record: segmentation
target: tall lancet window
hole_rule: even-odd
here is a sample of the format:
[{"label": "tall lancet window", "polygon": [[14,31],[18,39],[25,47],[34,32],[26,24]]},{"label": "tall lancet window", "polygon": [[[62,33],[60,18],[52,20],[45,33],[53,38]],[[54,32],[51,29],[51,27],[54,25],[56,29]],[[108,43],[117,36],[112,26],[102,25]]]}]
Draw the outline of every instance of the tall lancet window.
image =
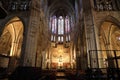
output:
[{"label": "tall lancet window", "polygon": [[69,18],[70,17],[66,16],[65,21],[65,32],[66,34],[69,33],[70,29],[70,25]]},{"label": "tall lancet window", "polygon": [[64,20],[62,16],[61,15],[58,19],[58,35],[63,35],[64,33]]},{"label": "tall lancet window", "polygon": [[53,22],[51,22],[52,24],[51,23],[52,29],[52,33],[55,34],[56,34],[57,21],[56,15],[55,17],[54,15],[51,21]]},{"label": "tall lancet window", "polygon": [[70,40],[70,34],[72,22],[71,21],[71,17],[67,16],[61,16],[55,17],[57,16],[52,16],[51,18],[50,16],[49,30],[50,28],[51,36],[51,41],[54,42],[63,43],[65,40],[65,42],[69,42]]},{"label": "tall lancet window", "polygon": [[50,22],[49,27],[51,31],[52,35],[51,33],[51,41],[54,41],[55,43],[55,38],[56,40],[55,35],[57,32],[56,28],[57,30],[57,20],[56,16],[54,16],[50,18]]}]

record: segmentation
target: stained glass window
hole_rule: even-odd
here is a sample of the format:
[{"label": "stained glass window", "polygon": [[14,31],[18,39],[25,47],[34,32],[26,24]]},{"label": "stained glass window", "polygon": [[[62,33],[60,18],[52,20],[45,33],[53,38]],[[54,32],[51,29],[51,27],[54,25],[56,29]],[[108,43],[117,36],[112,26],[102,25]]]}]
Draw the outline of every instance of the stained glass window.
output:
[{"label": "stained glass window", "polygon": [[70,41],[70,34],[68,37],[68,41]]},{"label": "stained glass window", "polygon": [[51,35],[51,41],[53,41],[53,35]]},{"label": "stained glass window", "polygon": [[62,16],[60,16],[58,20],[58,35],[60,35],[64,34],[64,21]]},{"label": "stained glass window", "polygon": [[63,42],[63,35],[61,38],[61,42]]},{"label": "stained glass window", "polygon": [[52,23],[51,27],[52,25],[52,33],[56,34],[57,21],[57,20],[56,16],[53,16],[51,24]]},{"label": "stained glass window", "polygon": [[67,34],[70,30],[70,24],[68,16],[66,16],[65,21],[65,31]]},{"label": "stained glass window", "polygon": [[[59,43],[63,43],[64,41],[65,39],[68,43],[69,40],[70,42],[70,34],[69,36],[70,32],[69,34],[70,30],[71,22],[71,17],[67,16],[65,17],[61,16],[57,17],[56,16],[52,16],[50,19],[50,23],[49,26],[51,27],[49,27],[51,31],[52,35],[51,33],[51,41],[57,42],[56,41],[56,39]],[[64,37],[63,36],[65,35],[66,36],[64,40]],[[65,33],[67,34],[64,34]]]},{"label": "stained glass window", "polygon": [[60,36],[58,36],[58,40],[60,43]]},{"label": "stained glass window", "polygon": [[66,41],[68,41],[68,36],[66,36]]}]

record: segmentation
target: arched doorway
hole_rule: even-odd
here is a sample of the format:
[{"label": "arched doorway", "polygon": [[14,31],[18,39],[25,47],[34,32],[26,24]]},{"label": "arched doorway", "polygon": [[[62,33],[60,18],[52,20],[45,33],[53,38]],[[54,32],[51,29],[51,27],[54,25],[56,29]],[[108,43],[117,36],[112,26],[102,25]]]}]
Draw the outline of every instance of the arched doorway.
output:
[{"label": "arched doorway", "polygon": [[11,19],[5,26],[3,30],[2,34],[0,38],[0,55],[1,55],[0,59],[1,63],[0,61],[0,67],[3,67],[10,68],[10,70],[11,70],[18,66],[19,65],[18,61],[19,62],[21,51],[22,42],[23,38],[23,25],[22,21],[17,17],[15,17]]},{"label": "arched doorway", "polygon": [[120,51],[120,46],[119,48],[120,42],[119,38],[120,34],[120,30],[118,25],[112,22],[105,21],[101,26],[100,31],[100,37],[99,35],[100,45],[99,43],[100,47],[100,51],[101,50],[98,55],[99,61],[100,64],[99,64],[101,68],[110,67],[115,68],[119,66],[120,66],[120,64],[117,63],[119,63],[119,59],[116,60],[115,58],[120,56],[118,53],[120,52],[119,49]]}]

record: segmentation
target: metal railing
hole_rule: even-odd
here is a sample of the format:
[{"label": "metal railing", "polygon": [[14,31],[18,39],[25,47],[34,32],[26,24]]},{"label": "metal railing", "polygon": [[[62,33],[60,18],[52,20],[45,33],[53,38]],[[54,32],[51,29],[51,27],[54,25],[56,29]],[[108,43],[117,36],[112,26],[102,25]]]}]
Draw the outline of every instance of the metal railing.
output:
[{"label": "metal railing", "polygon": [[[90,63],[90,67],[91,66],[93,65],[91,64],[96,62],[97,63],[99,68],[100,68],[100,67],[100,64],[103,64],[104,66],[105,67],[101,67],[102,68],[110,67],[113,68],[120,68],[120,62],[119,64],[120,60],[120,50],[89,50],[89,57],[90,61],[89,59]],[[112,62],[113,60],[113,64],[108,62]],[[96,56],[95,57],[95,55],[96,55]],[[113,65],[114,65],[114,66],[113,67]]]},{"label": "metal railing", "polygon": [[[90,50],[89,52],[89,56],[90,68],[94,71],[98,70],[96,69],[101,69],[103,73],[104,73],[107,78],[112,78],[110,77],[117,79],[115,80],[119,80],[120,79],[119,74],[120,76],[120,50]],[[94,67],[93,69],[93,66],[96,62],[98,66],[99,67]]]}]

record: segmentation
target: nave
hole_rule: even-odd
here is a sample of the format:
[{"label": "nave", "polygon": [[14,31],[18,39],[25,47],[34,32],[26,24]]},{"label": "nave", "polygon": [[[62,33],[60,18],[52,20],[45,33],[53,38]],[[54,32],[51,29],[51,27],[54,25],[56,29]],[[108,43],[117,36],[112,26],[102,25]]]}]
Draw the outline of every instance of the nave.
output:
[{"label": "nave", "polygon": [[[120,0],[0,0],[0,58],[0,79],[13,80],[120,80],[120,22]],[[86,69],[89,67],[91,69]],[[3,15],[3,13],[7,15]]]}]

